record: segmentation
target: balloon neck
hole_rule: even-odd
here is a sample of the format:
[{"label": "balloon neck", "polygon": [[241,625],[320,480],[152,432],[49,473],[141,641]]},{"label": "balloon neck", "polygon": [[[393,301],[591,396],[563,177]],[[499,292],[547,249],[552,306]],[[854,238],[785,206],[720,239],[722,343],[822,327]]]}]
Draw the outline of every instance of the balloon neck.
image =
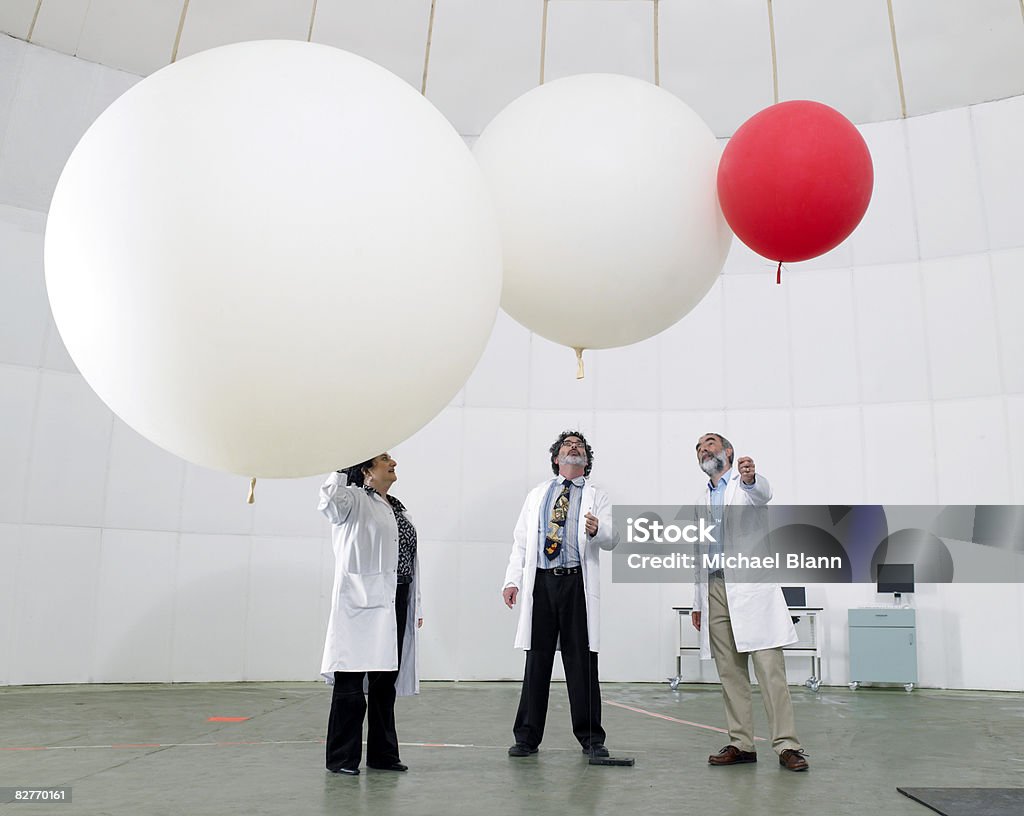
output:
[{"label": "balloon neck", "polygon": [[255,500],[255,493],[256,477],[252,477],[250,483],[249,491],[247,501],[248,504],[254,504]]},{"label": "balloon neck", "polygon": [[577,359],[577,368],[576,379],[583,379],[584,377],[583,348],[581,347],[574,347]]},{"label": "balloon neck", "polygon": [[777,273],[777,277],[776,282],[777,284],[781,284],[781,276],[782,262],[781,260],[778,264]]}]

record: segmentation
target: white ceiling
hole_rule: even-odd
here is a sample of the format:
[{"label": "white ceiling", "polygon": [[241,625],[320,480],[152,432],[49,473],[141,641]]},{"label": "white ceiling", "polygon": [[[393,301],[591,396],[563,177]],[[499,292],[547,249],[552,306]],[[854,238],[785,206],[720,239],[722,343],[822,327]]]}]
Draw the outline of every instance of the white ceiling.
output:
[{"label": "white ceiling", "polygon": [[464,135],[475,135],[507,103],[544,79],[591,71],[617,72],[656,81],[689,103],[720,137],[730,135],[746,118],[777,99],[812,98],[832,105],[856,122],[879,121],[949,109],[1024,93],[1024,0],[0,0],[0,31],[51,49],[143,76],[197,51],[240,40],[268,38],[310,39],[359,53],[389,68],[426,93]]}]

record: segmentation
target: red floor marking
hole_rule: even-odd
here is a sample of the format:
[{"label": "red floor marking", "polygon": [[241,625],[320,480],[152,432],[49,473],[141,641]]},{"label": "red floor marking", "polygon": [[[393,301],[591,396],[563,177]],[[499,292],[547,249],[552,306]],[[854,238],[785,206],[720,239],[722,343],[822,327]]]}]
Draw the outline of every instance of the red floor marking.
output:
[{"label": "red floor marking", "polygon": [[[678,723],[726,734],[728,733],[727,729],[721,728],[680,719],[665,715],[630,706],[605,699],[602,701],[606,704],[667,721]],[[758,737],[753,737],[757,741],[766,741],[766,738]]]},{"label": "red floor marking", "polygon": [[211,722],[232,722],[230,723],[242,722],[251,718],[249,717],[234,717],[212,716],[206,721]]}]

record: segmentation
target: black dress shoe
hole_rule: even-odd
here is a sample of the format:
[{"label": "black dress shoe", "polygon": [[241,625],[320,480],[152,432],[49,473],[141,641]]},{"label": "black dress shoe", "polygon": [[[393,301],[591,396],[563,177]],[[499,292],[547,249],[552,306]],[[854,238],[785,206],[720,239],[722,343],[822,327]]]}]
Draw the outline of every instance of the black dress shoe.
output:
[{"label": "black dress shoe", "polygon": [[717,766],[749,763],[753,763],[757,761],[756,751],[744,751],[732,745],[724,746],[717,754],[709,756],[708,761],[710,765]]},{"label": "black dress shoe", "polygon": [[382,765],[367,763],[367,767],[377,770],[389,771],[404,772],[408,770],[408,766],[400,762],[396,762]]},{"label": "black dress shoe", "polygon": [[582,753],[593,757],[609,757],[609,752],[605,745],[599,743],[591,745],[589,748],[583,748]]},{"label": "black dress shoe", "polygon": [[512,757],[523,757],[535,754],[539,751],[536,747],[532,747],[524,743],[518,742],[508,749],[508,755]]},{"label": "black dress shoe", "polygon": [[332,769],[330,768],[326,769],[332,773],[353,776],[361,774],[358,768],[343,768]]}]

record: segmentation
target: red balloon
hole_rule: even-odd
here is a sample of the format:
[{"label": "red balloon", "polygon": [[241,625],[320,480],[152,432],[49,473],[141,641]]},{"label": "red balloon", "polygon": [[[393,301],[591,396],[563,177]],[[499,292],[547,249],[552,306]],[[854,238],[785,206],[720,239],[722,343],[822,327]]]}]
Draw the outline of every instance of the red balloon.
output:
[{"label": "red balloon", "polygon": [[867,145],[852,123],[832,107],[813,101],[788,101],[771,106],[753,116],[737,130],[722,154],[717,177],[718,196],[724,216],[739,239],[758,254],[780,263],[806,260],[825,253],[843,241],[859,223],[867,209],[873,186],[873,168]]}]

